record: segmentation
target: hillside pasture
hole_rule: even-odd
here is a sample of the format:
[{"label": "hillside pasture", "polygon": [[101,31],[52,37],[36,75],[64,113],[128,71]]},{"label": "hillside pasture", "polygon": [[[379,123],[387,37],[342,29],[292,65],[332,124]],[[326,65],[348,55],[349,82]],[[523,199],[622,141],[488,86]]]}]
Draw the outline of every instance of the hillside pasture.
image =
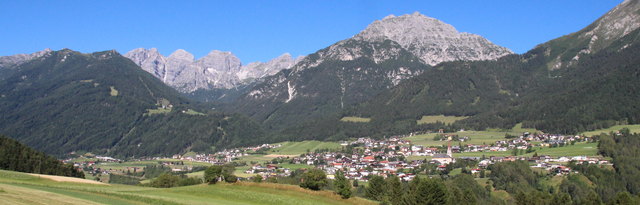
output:
[{"label": "hillside pasture", "polygon": [[[518,156],[526,156],[531,157],[535,152],[539,155],[549,155],[553,157],[570,156],[598,156],[597,151],[597,143],[577,143],[574,145],[568,145],[563,147],[549,148],[548,147],[542,148],[536,147],[534,152],[522,154]],[[505,151],[501,152],[471,152],[453,153],[454,157],[482,157],[483,155],[486,157],[494,156],[499,157],[509,156],[513,156],[512,151]]]},{"label": "hillside pasture", "polygon": [[[470,141],[460,142],[462,145],[468,144],[491,144],[497,141],[505,139],[505,134],[512,132],[487,131],[460,131],[462,132],[448,133],[443,133],[450,135],[457,135],[460,137],[464,137],[466,136],[470,138]],[[447,145],[448,141],[436,141],[432,139],[439,133],[429,133],[427,134],[418,135],[405,138],[406,140],[410,140],[414,145],[433,146],[438,146]],[[456,142],[452,142],[452,144],[458,144],[457,140]]]},{"label": "hillside pasture", "polygon": [[445,124],[450,124],[455,122],[459,120],[462,120],[468,118],[467,116],[453,116],[435,115],[431,115],[427,116],[421,116],[423,117],[419,120],[417,120],[417,124],[427,124],[432,123],[441,122]]},{"label": "hillside pasture", "polygon": [[348,122],[365,123],[367,123],[371,121],[371,118],[364,118],[360,117],[346,116],[348,117],[344,117],[339,121]]},{"label": "hillside pasture", "polygon": [[608,134],[608,133],[618,131],[624,128],[628,128],[629,129],[631,133],[640,133],[640,125],[636,124],[637,125],[619,125],[604,129],[603,129],[592,131],[581,133],[581,135],[587,136],[589,137],[603,133]]}]

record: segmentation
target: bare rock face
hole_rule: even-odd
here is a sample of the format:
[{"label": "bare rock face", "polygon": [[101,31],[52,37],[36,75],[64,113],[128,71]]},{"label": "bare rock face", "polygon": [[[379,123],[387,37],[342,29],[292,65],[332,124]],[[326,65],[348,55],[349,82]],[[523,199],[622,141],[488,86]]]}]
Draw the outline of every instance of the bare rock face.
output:
[{"label": "bare rock face", "polygon": [[131,51],[126,54],[125,53],[125,57],[129,58],[146,71],[150,73],[156,77],[163,80],[166,75],[165,64],[166,66],[166,61],[165,57],[158,52],[156,48],[146,49],[142,48],[138,48]]},{"label": "bare rock face", "polygon": [[[561,37],[535,47],[545,49],[545,54],[555,59],[548,64],[548,68],[553,70],[565,68],[577,64],[583,56],[595,53],[602,49],[607,47],[613,42],[625,36],[640,27],[640,0],[626,0],[615,7],[587,27],[577,32]],[[565,49],[570,47],[574,49]]]},{"label": "bare rock face", "polygon": [[237,77],[242,81],[249,81],[253,79],[260,79],[269,76],[274,75],[281,70],[290,68],[296,64],[303,57],[299,57],[295,59],[288,53],[286,53],[265,63],[261,62],[256,62],[250,63],[242,67],[240,71],[236,73]]},{"label": "bare rock face", "polygon": [[256,62],[243,66],[240,60],[230,52],[225,52],[216,50],[212,51],[207,55],[201,58],[196,60],[192,54],[182,49],[177,50],[167,57],[163,56],[154,48],[149,49],[139,48],[126,53],[124,56],[132,60],[144,70],[150,73],[164,82],[168,85],[182,92],[189,93],[199,89],[232,88],[245,83],[253,82],[253,80],[272,75],[283,69],[287,69],[294,65],[296,61],[289,54],[285,54],[277,58],[266,63]]},{"label": "bare rock face", "polygon": [[593,28],[581,34],[580,37],[586,38],[590,39],[588,51],[597,50],[608,45],[613,41],[619,39],[640,27],[640,1],[636,0],[626,0],[608,12],[586,29]]},{"label": "bare rock face", "polygon": [[425,16],[417,12],[416,13],[399,16],[390,15],[381,20],[376,21],[371,24],[363,31],[353,38],[369,41],[380,41],[386,39],[393,40],[428,64],[435,65],[441,62],[463,60],[471,61],[478,60],[493,60],[512,53],[509,49],[494,44],[479,35],[458,32],[454,27],[439,20]]},{"label": "bare rock face", "polygon": [[52,50],[48,48],[34,53],[28,54],[18,54],[10,56],[0,56],[0,69],[4,68],[8,68],[20,65],[21,64],[42,56],[50,54]]}]

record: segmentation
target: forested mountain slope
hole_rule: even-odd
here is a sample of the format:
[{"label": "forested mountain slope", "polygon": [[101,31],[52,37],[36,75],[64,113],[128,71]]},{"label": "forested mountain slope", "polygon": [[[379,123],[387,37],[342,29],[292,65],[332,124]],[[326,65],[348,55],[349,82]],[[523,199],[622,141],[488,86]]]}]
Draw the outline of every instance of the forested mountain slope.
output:
[{"label": "forested mountain slope", "polygon": [[109,51],[85,54],[65,49],[51,53],[16,67],[16,72],[0,82],[0,132],[39,150],[58,155],[76,151],[88,151],[113,154],[118,156],[169,155],[191,150],[200,151],[211,151],[211,146],[219,147],[232,146],[258,141],[263,135],[259,126],[240,116],[231,116],[215,113],[200,113],[193,111],[194,107],[177,92],[114,51]]}]

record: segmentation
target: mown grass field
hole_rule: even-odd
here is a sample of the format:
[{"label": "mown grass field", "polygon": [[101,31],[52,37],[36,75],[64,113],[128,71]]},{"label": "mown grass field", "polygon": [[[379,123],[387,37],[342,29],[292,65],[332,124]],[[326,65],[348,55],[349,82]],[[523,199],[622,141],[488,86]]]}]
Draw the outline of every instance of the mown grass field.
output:
[{"label": "mown grass field", "polygon": [[308,151],[312,152],[319,149],[329,149],[333,150],[340,149],[341,145],[339,143],[335,142],[310,141],[303,141],[301,142],[290,142],[276,143],[283,145],[281,147],[270,150],[269,152],[273,154],[284,155],[298,155],[306,153]]},{"label": "mown grass field", "polygon": [[366,123],[370,122],[371,119],[369,118],[356,117],[352,117],[348,116],[349,117],[343,117],[343,118],[339,120],[345,122],[353,122]]},{"label": "mown grass field", "polygon": [[[512,129],[506,130],[491,129],[484,131],[461,131],[453,133],[445,133],[443,134],[456,135],[460,137],[464,137],[466,136],[470,138],[470,141],[460,142],[462,145],[469,144],[491,144],[497,142],[495,141],[504,140],[506,134],[514,135],[518,136],[525,132],[529,132],[532,133],[537,131],[534,129],[522,128],[520,124],[516,124]],[[418,135],[406,138],[404,139],[410,140],[413,144],[417,145],[430,146],[436,146],[447,145],[448,141],[436,141],[432,139],[439,133],[430,133],[428,134]],[[458,142],[452,142],[452,144],[458,144]]]},{"label": "mown grass field", "polygon": [[598,134],[604,133],[608,134],[608,133],[620,130],[624,128],[628,128],[629,129],[631,133],[640,133],[640,125],[618,125],[609,128],[592,131],[582,133],[582,135],[589,136],[600,135]]},{"label": "mown grass field", "polygon": [[[461,144],[491,144],[497,141],[506,139],[504,134],[513,132],[488,131],[463,131],[465,132],[446,133],[444,134],[448,134],[457,135],[461,137],[467,136],[471,141],[461,142]],[[448,141],[436,141],[432,139],[438,134],[436,133],[430,133],[428,134],[418,135],[406,138],[406,140],[410,140],[413,144],[417,145],[430,146],[434,146],[447,145]],[[452,144],[458,144],[458,142],[452,142]]]},{"label": "mown grass field", "polygon": [[429,115],[431,116],[424,116],[419,120],[417,120],[417,124],[425,124],[432,123],[441,122],[445,124],[450,124],[455,122],[459,120],[462,120],[467,118],[469,117],[463,116],[459,116],[461,117],[455,116],[454,116],[434,115]]},{"label": "mown grass field", "polygon": [[[240,158],[233,161],[240,162],[245,162],[247,166],[236,167],[234,174],[240,177],[251,177],[256,175],[254,174],[248,174],[244,173],[247,169],[255,163],[263,164],[269,164],[275,158],[279,157],[290,158],[295,157],[308,152],[308,151],[312,152],[319,149],[324,149],[337,150],[342,147],[339,143],[335,142],[309,141],[304,141],[300,142],[290,142],[274,143],[277,144],[281,144],[282,146],[278,148],[271,149],[265,154],[251,154]],[[295,170],[301,168],[310,168],[314,167],[304,164],[291,164],[284,162],[285,163],[278,164],[278,166]]]},{"label": "mown grass field", "polygon": [[[115,162],[104,162],[94,165],[94,167],[100,168],[104,170],[127,171],[127,170],[132,171],[135,167],[137,171],[142,171],[148,165],[160,165],[160,162],[176,162],[181,160],[173,159],[162,159],[158,160],[136,161],[131,161],[119,163]],[[211,163],[201,162],[183,161],[185,165],[169,165],[169,167],[174,168],[178,168],[200,166],[211,166]],[[75,162],[79,162],[83,160],[80,158],[73,161]],[[90,158],[89,161],[93,161]]]},{"label": "mown grass field", "polygon": [[[539,156],[540,155],[563,156],[597,156],[598,147],[598,143],[577,143],[574,145],[570,145],[562,147],[550,148],[541,148],[543,149],[537,148],[535,149]],[[530,154],[525,154],[525,156],[530,156],[534,153],[528,153]]]},{"label": "mown grass field", "polygon": [[171,112],[173,110],[170,108],[159,108],[155,109],[147,109],[147,113],[146,111],[145,115],[164,114]]},{"label": "mown grass field", "polygon": [[[574,145],[570,145],[562,147],[550,148],[534,148],[535,152],[527,153],[517,156],[527,156],[531,157],[534,153],[538,153],[538,155],[549,155],[554,157],[567,156],[597,156],[597,143],[577,143]],[[454,157],[482,157],[483,155],[486,157],[494,156],[499,157],[509,156],[513,156],[512,151],[506,151],[502,152],[471,152],[453,153]]]},{"label": "mown grass field", "polygon": [[23,173],[0,170],[0,204],[108,204],[228,204],[232,205],[239,204],[362,204],[374,204],[373,202],[360,198],[342,199],[331,191],[315,191],[305,190],[297,186],[265,183],[260,184],[245,182],[233,184],[220,183],[215,185],[198,185],[165,189],[123,185],[101,185],[66,182],[58,182],[33,176]]}]

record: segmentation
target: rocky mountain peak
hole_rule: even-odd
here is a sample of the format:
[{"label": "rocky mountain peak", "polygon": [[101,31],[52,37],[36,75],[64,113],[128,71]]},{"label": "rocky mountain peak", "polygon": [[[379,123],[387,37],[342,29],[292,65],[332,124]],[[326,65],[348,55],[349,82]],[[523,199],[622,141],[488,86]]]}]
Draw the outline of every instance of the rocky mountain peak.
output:
[{"label": "rocky mountain peak", "polygon": [[142,48],[138,48],[128,52],[124,56],[128,58],[138,65],[144,70],[150,73],[156,77],[164,80],[166,75],[165,65],[167,60],[160,54],[156,48],[146,49]]},{"label": "rocky mountain peak", "polygon": [[44,50],[36,52],[29,54],[18,54],[10,56],[1,56],[0,59],[0,69],[5,68],[17,66],[33,59],[41,57],[52,53],[53,52],[50,48],[45,48]]},{"label": "rocky mountain peak", "polygon": [[230,52],[225,52],[217,50],[213,50],[207,55],[197,61],[200,66],[213,72],[224,73],[224,72],[235,71],[240,69],[241,65],[240,59],[238,58]]},{"label": "rocky mountain peak", "polygon": [[265,63],[261,62],[253,62],[246,65],[242,67],[240,71],[236,74],[239,79],[244,81],[254,79],[262,78],[268,76],[274,75],[280,71],[284,69],[288,69],[294,66],[303,57],[299,57],[295,59],[289,53],[285,53]]},{"label": "rocky mountain peak", "polygon": [[168,58],[172,59],[176,59],[188,61],[192,62],[196,60],[195,59],[194,55],[182,49],[178,49],[168,56]]},{"label": "rocky mountain peak", "polygon": [[418,12],[411,14],[407,14],[400,16],[390,15],[380,20],[376,20],[360,33],[354,36],[355,39],[369,41],[380,41],[387,39],[395,41],[428,64],[433,65],[446,61],[467,60],[493,60],[508,54],[512,53],[509,49],[495,45],[486,39],[478,35],[459,32],[452,26],[434,18],[423,15]]}]

